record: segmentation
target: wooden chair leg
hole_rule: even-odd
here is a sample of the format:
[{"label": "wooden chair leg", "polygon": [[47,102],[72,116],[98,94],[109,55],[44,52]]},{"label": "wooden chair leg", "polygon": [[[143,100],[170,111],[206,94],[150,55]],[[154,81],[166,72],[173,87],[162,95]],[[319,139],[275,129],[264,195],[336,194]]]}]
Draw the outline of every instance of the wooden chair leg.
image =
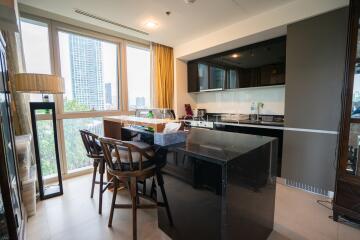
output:
[{"label": "wooden chair leg", "polygon": [[132,200],[132,212],[133,224],[132,222],[133,226],[133,240],[136,240],[137,238],[137,202],[136,197],[133,197]]},{"label": "wooden chair leg", "polygon": [[153,176],[152,180],[150,194],[150,196],[156,200],[156,186],[154,177]]},{"label": "wooden chair leg", "polygon": [[146,195],[147,190],[146,192],[147,189],[146,188],[146,179],[144,179],[142,193],[143,195]]},{"label": "wooden chair leg", "polygon": [[139,192],[137,191],[139,191],[138,187],[138,183],[136,183],[136,194],[135,198],[136,196],[136,201],[137,205],[140,205],[140,198],[138,194]]},{"label": "wooden chair leg", "polygon": [[170,225],[173,226],[173,221],[170,209],[167,198],[165,191],[163,177],[161,173],[159,171],[156,175],[157,177],[157,181],[160,188],[163,200],[168,217]]},{"label": "wooden chair leg", "polygon": [[[103,192],[103,183],[104,173],[104,169],[103,167],[105,166],[100,166],[100,172],[99,170],[100,176],[100,181],[99,186],[100,184],[99,191],[99,214],[102,214],[102,208]],[[103,165],[102,162],[101,164]]]},{"label": "wooden chair leg", "polygon": [[132,207],[133,229],[133,240],[137,240],[137,195],[138,197],[137,188],[137,182],[135,177],[132,177],[130,180],[130,192],[132,200]]},{"label": "wooden chair leg", "polygon": [[114,184],[113,195],[109,218],[108,227],[111,227],[112,225],[113,215],[116,201],[117,191],[119,185],[119,181],[115,176],[113,180]]},{"label": "wooden chair leg", "polygon": [[91,196],[89,197],[93,198],[95,183],[96,179],[97,167],[99,166],[94,164],[93,174],[92,183],[91,192]]}]

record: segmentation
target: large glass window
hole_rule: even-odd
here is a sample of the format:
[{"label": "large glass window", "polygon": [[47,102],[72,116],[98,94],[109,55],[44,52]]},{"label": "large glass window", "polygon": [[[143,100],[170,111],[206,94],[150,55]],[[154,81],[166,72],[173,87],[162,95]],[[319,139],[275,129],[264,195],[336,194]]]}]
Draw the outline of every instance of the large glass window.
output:
[{"label": "large glass window", "polygon": [[[21,18],[21,34],[23,46],[24,55],[26,72],[30,73],[51,74],[52,72],[51,67],[50,54],[50,50],[49,33],[48,24],[42,22]],[[42,98],[41,94],[30,94],[30,100],[33,102],[41,102]],[[50,100],[53,101],[53,97],[54,96],[50,95]]]},{"label": "large glass window", "polygon": [[149,49],[128,45],[126,48],[127,73],[128,91],[128,100],[129,110],[133,110],[137,108],[148,108],[151,104],[151,100],[150,96],[151,92],[150,75],[150,53]]},{"label": "large glass window", "polygon": [[80,135],[79,130],[86,129],[99,136],[103,136],[103,125],[102,118],[80,118],[76,119],[63,119],[64,127],[65,149],[66,158],[67,162],[67,170],[71,171],[86,167],[92,165],[92,160],[86,156],[86,150],[84,146]]},{"label": "large glass window", "polygon": [[118,88],[117,49],[117,45],[109,42],[102,41],[97,39],[66,32],[59,32],[59,41],[61,68],[61,74],[65,81],[64,108],[64,112],[92,111],[97,110],[103,111],[108,110],[118,110]]},{"label": "large glass window", "polygon": [[32,73],[37,73],[50,74],[51,72],[50,54],[49,39],[48,24],[39,22],[33,20],[21,19],[21,32],[23,43],[23,48],[26,67],[27,72]]},{"label": "large glass window", "polygon": [[[113,37],[103,35],[86,30],[56,23],[39,20],[33,20],[21,18],[22,37],[24,50],[26,68],[27,72],[50,74],[60,74],[64,79],[65,94],[56,99],[50,94],[50,101],[56,101],[58,136],[59,147],[64,175],[92,165],[92,161],[87,156],[79,133],[79,129],[87,129],[101,136],[103,135],[103,128],[102,119],[97,111],[104,111],[104,117],[111,111],[120,111],[121,98],[120,93],[120,78],[122,71],[127,72],[127,83],[128,91],[127,101],[130,109],[150,107],[151,103],[151,75],[150,52],[149,48],[136,46],[136,44],[127,45],[124,62],[119,62],[121,51],[120,45],[125,41]],[[47,150],[46,146],[54,143],[47,141],[48,127],[47,121],[41,121],[44,131],[40,133],[46,139],[40,143],[41,154],[49,159],[43,170],[46,176],[50,177],[54,174],[52,160],[53,153]],[[42,101],[42,94],[31,94],[30,101]],[[44,120],[46,120],[48,116],[44,116]],[[55,29],[55,31],[48,30]]]}]

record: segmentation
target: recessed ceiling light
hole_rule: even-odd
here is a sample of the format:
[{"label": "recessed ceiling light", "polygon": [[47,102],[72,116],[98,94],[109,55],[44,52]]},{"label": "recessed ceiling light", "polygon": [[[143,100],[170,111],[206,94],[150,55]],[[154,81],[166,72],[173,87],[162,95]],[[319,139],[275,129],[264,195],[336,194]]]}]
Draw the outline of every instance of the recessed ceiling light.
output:
[{"label": "recessed ceiling light", "polygon": [[236,58],[240,57],[240,54],[237,54],[235,53],[231,55],[232,58]]},{"label": "recessed ceiling light", "polygon": [[149,20],[145,22],[145,27],[147,27],[149,29],[154,29],[158,28],[159,24],[155,21],[153,20]]}]

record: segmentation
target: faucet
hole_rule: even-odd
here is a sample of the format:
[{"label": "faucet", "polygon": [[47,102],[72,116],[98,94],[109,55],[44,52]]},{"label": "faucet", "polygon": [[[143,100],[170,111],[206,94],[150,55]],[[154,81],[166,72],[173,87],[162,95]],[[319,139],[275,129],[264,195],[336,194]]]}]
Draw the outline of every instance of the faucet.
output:
[{"label": "faucet", "polygon": [[256,121],[258,121],[259,123],[260,119],[259,117],[260,113],[260,109],[264,107],[264,103],[260,102],[258,102],[257,105],[257,112]]}]

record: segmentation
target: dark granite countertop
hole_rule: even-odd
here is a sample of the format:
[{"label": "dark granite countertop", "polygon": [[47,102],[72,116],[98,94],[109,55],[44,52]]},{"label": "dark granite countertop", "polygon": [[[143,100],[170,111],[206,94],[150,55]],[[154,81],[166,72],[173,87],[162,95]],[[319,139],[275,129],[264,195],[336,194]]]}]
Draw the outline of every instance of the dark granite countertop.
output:
[{"label": "dark granite countertop", "polygon": [[234,121],[221,121],[221,120],[217,122],[226,124],[230,123],[237,124],[249,124],[254,125],[271,126],[276,126],[283,127],[284,125],[284,123],[282,122],[275,122],[259,121],[244,120]]},{"label": "dark granite countertop", "polygon": [[237,158],[244,154],[249,152],[275,140],[276,142],[276,138],[271,137],[251,135],[245,134],[221,131],[196,128],[192,128],[187,138],[186,143],[180,144],[174,147],[176,151],[184,151],[187,155],[192,156],[220,164],[226,164],[227,162]]},{"label": "dark granite countertop", "polygon": [[202,118],[196,118],[192,120],[197,121],[205,121],[223,124],[246,124],[251,125],[266,126],[283,127],[284,125],[284,117],[281,115],[261,115],[260,118],[271,116],[273,120],[274,121],[261,121],[263,120],[257,121],[253,121],[249,119],[243,120],[225,120],[222,116],[227,114],[222,114],[208,113],[207,115]]}]

